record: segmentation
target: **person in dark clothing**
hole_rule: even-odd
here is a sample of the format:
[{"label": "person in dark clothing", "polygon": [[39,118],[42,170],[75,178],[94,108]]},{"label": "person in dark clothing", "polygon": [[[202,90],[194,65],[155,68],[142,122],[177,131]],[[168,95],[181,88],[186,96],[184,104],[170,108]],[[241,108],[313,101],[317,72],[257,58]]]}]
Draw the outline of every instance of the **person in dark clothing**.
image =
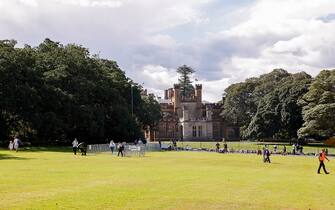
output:
[{"label": "person in dark clothing", "polygon": [[226,142],[224,144],[224,151],[225,153],[228,152],[228,146]]},{"label": "person in dark clothing", "polygon": [[117,149],[118,147],[118,152],[117,156],[120,156],[121,153],[121,158],[122,156],[123,158],[124,154],[123,152],[124,148],[123,144],[119,143],[118,144]]},{"label": "person in dark clothing", "polygon": [[174,138],[173,140],[173,145],[174,149],[177,149],[177,142]]},{"label": "person in dark clothing", "polygon": [[87,150],[87,144],[84,142],[82,142],[78,144],[77,148],[81,153],[81,155],[86,156]]},{"label": "person in dark clothing", "polygon": [[218,141],[216,144],[216,152],[219,152],[220,148],[220,145]]},{"label": "person in dark clothing", "polygon": [[270,158],[270,152],[268,148],[265,148],[263,151],[263,161],[266,162],[271,163]]},{"label": "person in dark clothing", "polygon": [[325,153],[325,149],[321,149],[323,150],[320,152],[318,157],[320,165],[319,163],[319,165],[318,172],[316,173],[320,174],[321,167],[322,167],[325,174],[329,174],[329,171],[328,173],[325,167],[324,161],[325,159],[329,161],[330,160],[326,157]]},{"label": "person in dark clothing", "polygon": [[286,155],[286,149],[287,151],[286,146],[287,145],[284,145],[283,148],[283,155]]}]

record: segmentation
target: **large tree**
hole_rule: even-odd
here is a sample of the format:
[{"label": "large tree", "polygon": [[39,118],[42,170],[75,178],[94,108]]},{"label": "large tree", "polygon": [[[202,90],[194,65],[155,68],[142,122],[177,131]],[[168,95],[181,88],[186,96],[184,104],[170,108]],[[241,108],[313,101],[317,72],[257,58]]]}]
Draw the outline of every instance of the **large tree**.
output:
[{"label": "large tree", "polygon": [[252,118],[245,133],[245,138],[265,138],[288,139],[297,137],[297,130],[301,127],[303,122],[302,117],[302,107],[296,102],[306,93],[311,82],[311,76],[303,72],[301,73],[291,75],[283,79],[281,84],[272,88],[272,90],[259,101],[256,114]]},{"label": "large tree", "polygon": [[194,73],[196,71],[191,68],[191,67],[185,65],[178,67],[177,72],[178,73],[180,74],[180,78],[178,80],[180,85],[181,91],[181,95],[185,97],[189,95],[189,93],[195,88],[192,86],[192,82],[190,78],[190,75]]},{"label": "large tree", "polygon": [[303,115],[304,123],[301,129],[300,127],[298,134],[300,138],[309,137],[313,137],[319,139],[324,139],[335,135],[335,70],[323,70],[317,76],[311,85],[308,92],[306,93],[300,101],[301,105],[303,105]]},{"label": "large tree", "polygon": [[[115,140],[130,141],[136,138],[143,137],[142,126],[152,123],[147,120],[152,115],[159,115],[160,111],[156,109],[148,111],[146,103],[141,96],[141,87],[125,76],[125,74],[114,61],[103,59],[89,53],[88,49],[74,44],[64,45],[46,38],[42,44],[33,48],[27,45],[23,48],[15,48],[16,41],[0,41],[0,131],[1,139],[8,139],[9,135],[18,134],[30,139],[34,143],[52,144],[67,143],[71,138],[77,137],[88,142],[102,142],[107,138],[114,138]],[[132,109],[131,103],[132,99],[134,103],[134,115],[131,111]]]},{"label": "large tree", "polygon": [[244,82],[234,84],[228,87],[225,91],[225,99],[223,107],[222,115],[226,123],[227,124],[237,126],[241,128],[241,134],[246,137],[245,133],[253,117],[256,115],[257,111],[258,105],[261,101],[263,97],[273,90],[278,85],[282,83],[282,80],[290,75],[288,72],[282,69],[276,69],[271,72],[267,74],[262,75],[258,78],[252,78],[248,79]]}]

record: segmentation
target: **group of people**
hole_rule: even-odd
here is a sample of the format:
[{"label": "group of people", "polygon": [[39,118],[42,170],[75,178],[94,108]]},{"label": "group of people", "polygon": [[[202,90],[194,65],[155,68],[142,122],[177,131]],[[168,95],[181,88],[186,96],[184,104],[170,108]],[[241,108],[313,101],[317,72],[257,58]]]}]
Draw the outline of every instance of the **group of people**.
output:
[{"label": "group of people", "polygon": [[[292,147],[292,154],[298,154],[296,153],[303,154],[303,146],[302,146],[298,144],[293,144]],[[287,154],[287,149],[286,145],[283,145],[282,150],[282,154],[285,155]],[[273,152],[275,153],[279,152],[278,149],[278,145],[275,144],[273,147]]]},{"label": "group of people", "polygon": [[[125,148],[125,141],[124,143],[120,143],[120,142],[116,145],[112,139],[109,144],[109,147],[113,155],[115,148],[119,151],[118,152],[117,156],[120,156],[120,154],[122,158],[123,157],[125,156],[124,152]],[[140,139],[139,141],[141,141]]]},{"label": "group of people", "polygon": [[[319,162],[319,166],[317,172],[319,175],[321,172],[321,167],[326,175],[330,173],[326,170],[324,162],[325,160],[329,161],[329,160],[326,156],[328,152],[328,150],[322,149],[320,153],[318,155]],[[116,145],[112,139],[109,144],[109,147],[112,153],[113,154],[116,148],[118,152],[117,156],[125,157],[125,153],[124,155],[125,147],[125,142],[123,143],[117,143]],[[72,143],[72,146],[74,155],[76,155],[78,149],[81,151],[82,155],[86,155],[86,153],[87,145],[83,142],[79,144],[79,143],[76,137]],[[14,150],[18,152],[21,142],[17,136],[16,136],[11,140],[10,140],[8,148],[10,149],[8,150]],[[271,163],[270,157],[271,153],[267,146],[266,145],[261,153],[259,150],[258,154],[262,154],[263,156],[263,162],[266,163]],[[228,146],[226,142],[225,141],[223,146],[224,146],[223,150],[220,150],[220,144],[221,143],[217,142],[216,147],[216,152],[228,152]],[[292,154],[296,154],[294,153],[299,150],[301,151],[298,151],[302,153],[302,146],[297,145],[293,145]],[[283,145],[283,152],[282,154],[286,155],[286,147],[287,146]],[[276,153],[278,148],[277,145],[274,145],[274,152]],[[138,140],[135,144],[142,144],[142,140]]]},{"label": "group of people", "polygon": [[[112,139],[109,143],[109,147],[112,154],[117,151],[118,152],[117,155],[118,156],[124,157],[125,155],[125,148],[126,142],[120,142],[116,144]],[[75,138],[72,143],[72,147],[74,155],[76,155],[78,150],[80,150],[82,154],[82,155],[86,155],[87,147],[87,146],[84,142],[80,143],[78,142],[77,138]],[[143,144],[143,143],[141,139],[134,141],[135,145],[138,145]]]},{"label": "group of people", "polygon": [[[330,173],[326,170],[324,162],[325,160],[329,161],[329,159],[325,156],[328,155],[328,149],[322,149],[320,153],[318,155],[319,162],[319,166],[317,172],[319,175],[322,167],[325,174],[329,174]],[[264,146],[262,151],[260,150],[258,150],[257,154],[262,155],[264,164],[265,163],[271,163],[270,157],[271,155],[271,153],[267,145],[265,146]],[[296,154],[296,152],[299,152],[301,155],[303,152],[303,146],[297,144],[293,144],[295,145],[292,145],[292,154]],[[220,152],[222,151],[220,148],[220,144],[218,141],[215,146],[216,146],[215,152]],[[283,145],[283,149],[282,154],[285,155],[287,154],[287,149],[285,145]],[[278,146],[275,144],[273,147],[273,152],[276,153],[278,152]],[[228,151],[228,147],[226,143],[224,143],[224,148],[223,152],[227,152]]]},{"label": "group of people", "polygon": [[215,146],[216,146],[215,152],[216,151],[217,152],[221,152],[225,153],[228,152],[228,146],[226,142],[223,143],[223,149],[224,150],[220,149],[220,144],[218,141]]},{"label": "group of people", "polygon": [[79,143],[77,139],[76,137],[72,143],[72,146],[74,154],[75,155],[77,154],[77,150],[78,150],[82,153],[81,154],[86,156],[87,150],[87,146],[85,142],[83,142]]},{"label": "group of people", "polygon": [[294,154],[298,153],[303,154],[303,146],[298,144],[293,144],[292,147],[292,154]]},{"label": "group of people", "polygon": [[[326,170],[325,163],[324,165],[325,160],[329,161],[329,160],[326,155],[327,155],[328,151],[328,149],[322,149],[320,153],[318,154],[319,166],[317,172],[319,175],[321,172],[321,167],[326,175],[330,173]],[[263,155],[263,162],[266,163],[266,162],[271,163],[270,158],[271,153],[267,147],[265,146],[262,153]],[[286,146],[284,145],[283,153],[285,154],[286,152]],[[301,148],[303,147],[301,146],[300,146]],[[275,147],[274,150],[275,152]],[[295,149],[294,147],[293,150]],[[300,152],[302,152],[301,150]],[[293,154],[295,154],[294,152]]]},{"label": "group of people", "polygon": [[11,139],[9,142],[8,149],[11,150],[15,150],[17,152],[19,151],[19,147],[21,143],[21,142],[17,136],[15,136],[12,141]]}]

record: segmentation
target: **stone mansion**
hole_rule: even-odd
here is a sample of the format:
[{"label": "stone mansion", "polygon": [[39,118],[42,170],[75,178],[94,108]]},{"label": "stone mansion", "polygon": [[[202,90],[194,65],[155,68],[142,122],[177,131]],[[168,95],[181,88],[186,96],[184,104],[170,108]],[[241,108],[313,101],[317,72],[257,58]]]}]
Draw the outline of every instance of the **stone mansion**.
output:
[{"label": "stone mansion", "polygon": [[220,141],[223,139],[230,140],[239,139],[239,128],[233,127],[225,126],[222,118],[220,114],[222,110],[222,103],[210,103],[202,101],[202,85],[197,83],[191,92],[188,96],[182,96],[179,84],[175,84],[173,88],[165,90],[164,98],[159,98],[158,100],[161,108],[162,118],[157,127],[146,131],[144,136],[150,141],[161,141],[172,140],[174,139],[180,141]]}]

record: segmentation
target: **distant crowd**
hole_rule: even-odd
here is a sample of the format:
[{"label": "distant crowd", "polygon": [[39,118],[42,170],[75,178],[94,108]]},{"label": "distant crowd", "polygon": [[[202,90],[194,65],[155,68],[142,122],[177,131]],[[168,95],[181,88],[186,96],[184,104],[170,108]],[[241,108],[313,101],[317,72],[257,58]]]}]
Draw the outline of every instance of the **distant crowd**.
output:
[{"label": "distant crowd", "polygon": [[[116,151],[118,151],[117,156],[125,157],[125,152],[124,154],[126,142],[121,142],[115,143],[114,140],[109,140],[109,147],[112,154]],[[328,152],[328,148],[322,150],[317,156],[319,160],[319,165],[317,173],[320,174],[321,167],[325,174],[329,174],[325,167],[324,161],[329,159],[327,158]],[[75,156],[79,150],[82,155],[86,155],[87,151],[87,146],[85,142],[78,143],[77,137],[72,141],[72,149]],[[262,155],[264,163],[271,163],[270,157],[272,152],[270,150],[268,145],[265,145],[262,150],[258,149],[257,152],[258,155]],[[15,135],[9,142],[8,149],[11,150],[19,151],[19,148],[22,143],[20,139]],[[221,146],[218,141],[215,145],[215,151],[219,153],[225,153],[232,152],[228,148],[228,144],[225,142],[223,142],[223,148],[219,147]],[[298,144],[292,144],[292,150],[291,154],[295,155],[296,154],[303,154],[303,146]],[[282,152],[278,151],[278,145],[274,144],[273,147],[273,154],[280,154],[284,155],[288,154],[287,151],[286,145],[283,145]],[[178,141],[174,140],[169,147],[168,150],[177,149],[177,142]],[[140,139],[134,141],[134,145],[140,145],[144,142]],[[163,149],[161,141],[158,141],[160,148]],[[185,150],[188,150],[186,146]]]},{"label": "distant crowd", "polygon": [[[320,153],[317,155],[319,162],[319,166],[317,172],[319,175],[321,172],[321,168],[322,168],[325,174],[329,174],[329,173],[326,169],[324,162],[325,160],[330,161],[327,157],[328,153],[328,149],[326,148],[327,149],[322,149]],[[262,150],[259,149],[257,152],[258,155],[262,155],[264,164],[265,163],[271,163],[270,156],[271,156],[271,152],[267,144],[262,148]],[[298,144],[293,144],[292,147],[292,153],[290,153],[294,155],[297,154],[304,154],[303,151],[303,146]],[[283,148],[281,153],[279,153],[278,149],[278,145],[274,144],[276,145],[273,145],[273,153],[278,154],[286,155],[287,154],[287,150],[286,145],[283,145]],[[220,147],[220,143],[218,141],[215,146],[216,146],[216,152],[224,152],[222,153],[228,152],[228,148],[226,143],[224,141],[224,146],[223,151]]]},{"label": "distant crowd", "polygon": [[[110,140],[109,143],[109,147],[112,154],[117,151],[118,152],[117,155],[118,156],[124,157],[125,155],[125,148],[126,142],[121,142],[115,143],[114,140]],[[78,142],[77,138],[75,138],[72,143],[72,147],[74,155],[76,155],[78,150],[83,154],[81,155],[86,155],[87,151],[87,146],[84,142],[80,143]],[[145,140],[144,143],[141,139],[137,139],[134,141],[134,145],[141,145],[147,142]]]}]

